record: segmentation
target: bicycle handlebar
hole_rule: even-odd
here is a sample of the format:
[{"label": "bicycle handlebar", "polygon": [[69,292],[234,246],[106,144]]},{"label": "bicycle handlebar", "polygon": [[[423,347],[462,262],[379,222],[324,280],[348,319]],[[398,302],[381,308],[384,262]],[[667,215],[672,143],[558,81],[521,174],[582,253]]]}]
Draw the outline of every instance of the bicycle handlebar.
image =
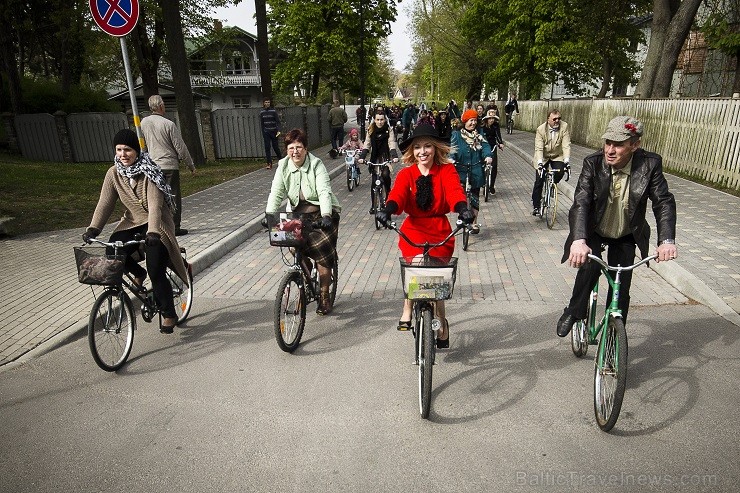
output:
[{"label": "bicycle handlebar", "polygon": [[469,225],[464,224],[459,218],[456,222],[456,227],[445,239],[438,243],[432,244],[428,243],[420,244],[414,242],[407,237],[400,229],[395,221],[391,221],[386,227],[395,231],[408,243],[412,246],[418,248],[423,248],[426,254],[432,249],[444,245],[451,238],[457,234],[460,230]]},{"label": "bicycle handlebar", "polygon": [[630,271],[648,262],[657,258],[657,255],[651,255],[634,264],[630,266],[615,266],[610,266],[603,260],[597,256],[592,254],[588,254],[588,258],[594,261],[600,265],[604,269],[611,271],[617,272]]},{"label": "bicycle handlebar", "polygon": [[107,247],[122,248],[127,246],[145,244],[145,239],[136,240],[132,240],[125,242],[119,240],[114,242],[107,242],[100,240],[96,238],[90,238],[87,243],[89,244],[93,243],[97,243]]}]

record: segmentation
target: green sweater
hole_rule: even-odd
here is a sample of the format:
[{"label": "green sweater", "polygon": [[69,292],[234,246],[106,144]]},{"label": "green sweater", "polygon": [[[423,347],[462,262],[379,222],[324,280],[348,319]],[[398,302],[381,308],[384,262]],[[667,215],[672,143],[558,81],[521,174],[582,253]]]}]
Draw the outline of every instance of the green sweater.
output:
[{"label": "green sweater", "polygon": [[309,152],[302,166],[296,167],[288,155],[280,160],[273,180],[265,211],[270,214],[277,212],[283,200],[287,198],[294,209],[298,204],[301,192],[305,200],[312,204],[319,206],[322,216],[330,216],[333,210],[341,213],[341,207],[331,188],[331,180],[325,166],[321,160]]}]

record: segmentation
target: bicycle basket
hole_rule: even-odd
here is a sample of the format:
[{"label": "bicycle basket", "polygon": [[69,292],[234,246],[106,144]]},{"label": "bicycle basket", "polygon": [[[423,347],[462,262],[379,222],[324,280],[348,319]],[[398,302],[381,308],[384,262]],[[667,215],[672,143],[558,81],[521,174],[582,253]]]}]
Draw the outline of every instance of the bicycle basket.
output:
[{"label": "bicycle basket", "polygon": [[304,245],[306,240],[303,228],[303,222],[299,219],[289,219],[281,216],[275,224],[268,215],[268,225],[269,241],[271,246],[288,247],[300,247]]},{"label": "bicycle basket", "polygon": [[456,276],[457,263],[458,259],[454,257],[447,259],[441,259],[432,257],[427,260],[420,258],[408,259],[401,257],[400,261],[402,282],[405,298],[413,300],[446,300],[452,297]]},{"label": "bicycle basket", "polygon": [[74,247],[75,258],[78,272],[78,279],[80,283],[92,285],[117,285],[121,283],[123,278],[125,255],[109,255],[105,253],[106,249],[103,247]]}]

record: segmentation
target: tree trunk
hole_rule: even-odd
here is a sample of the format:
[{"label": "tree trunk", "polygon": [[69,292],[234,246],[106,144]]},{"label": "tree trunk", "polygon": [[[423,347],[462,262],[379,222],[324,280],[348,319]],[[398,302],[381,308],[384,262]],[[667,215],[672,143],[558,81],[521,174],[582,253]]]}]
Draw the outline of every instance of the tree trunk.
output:
[{"label": "tree trunk", "polygon": [[146,30],[147,24],[151,21],[142,7],[141,9],[138,23],[132,32],[131,37],[139,68],[142,79],[142,87],[144,95],[146,99],[153,95],[158,94],[158,72],[161,55],[161,48],[158,40],[164,38],[164,28],[161,20],[154,20],[154,42],[150,43]]},{"label": "tree trunk", "polygon": [[9,90],[11,110],[16,115],[22,113],[22,91],[16,53],[12,39],[14,31],[12,24],[5,24],[4,28],[0,30],[0,58],[3,70],[7,76]]},{"label": "tree trunk", "polygon": [[603,75],[602,84],[598,94],[597,95],[598,98],[605,98],[610,88],[612,78],[613,66],[612,60],[606,57],[602,61]]},{"label": "tree trunk", "polygon": [[272,91],[269,53],[268,30],[266,12],[266,0],[255,0],[255,13],[257,29],[257,36],[256,45],[259,67],[262,95],[263,99],[268,98],[272,100],[273,96]]},{"label": "tree trunk", "polygon": [[683,0],[678,10],[672,18],[668,28],[660,59],[660,64],[655,74],[655,78],[651,97],[669,97],[675,69],[681,49],[690,31],[692,24],[702,0]]},{"label": "tree trunk", "polygon": [[185,48],[179,0],[161,0],[166,38],[168,52],[176,98],[181,133],[196,166],[205,164],[205,158],[199,135],[188,64]]},{"label": "tree trunk", "polygon": [[642,98],[651,98],[655,76],[658,69],[668,28],[672,17],[671,6],[671,0],[654,0],[653,7],[653,17],[651,25],[650,36],[646,58],[641,72],[640,79],[635,90],[635,96]]},{"label": "tree trunk", "polygon": [[321,75],[321,70],[317,68],[314,73],[312,77],[312,82],[310,90],[310,98],[315,101],[318,95],[320,81]]},{"label": "tree trunk", "polygon": [[740,51],[735,53],[735,65],[734,80],[732,88],[732,93],[740,93]]}]

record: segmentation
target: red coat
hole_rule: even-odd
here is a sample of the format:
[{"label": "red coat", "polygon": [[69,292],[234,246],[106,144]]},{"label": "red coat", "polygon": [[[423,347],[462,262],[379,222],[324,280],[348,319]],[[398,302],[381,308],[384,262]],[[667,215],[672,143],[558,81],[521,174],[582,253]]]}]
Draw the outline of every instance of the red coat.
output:
[{"label": "red coat", "polygon": [[[414,164],[400,170],[388,197],[388,201],[393,201],[398,204],[399,209],[396,213],[406,212],[408,216],[404,221],[400,228],[412,241],[423,244],[426,240],[433,244],[441,241],[452,231],[447,214],[452,211],[457,203],[466,201],[466,195],[462,188],[457,171],[452,163],[446,163],[441,165],[435,164],[428,173],[432,176],[432,182],[434,202],[430,210],[425,211],[419,208],[416,202],[416,181],[421,175],[418,166]],[[451,257],[454,250],[454,236],[444,245],[431,250],[430,255],[436,257]],[[410,246],[403,238],[399,237],[399,247],[403,257],[410,258],[423,253],[423,249]]]}]

